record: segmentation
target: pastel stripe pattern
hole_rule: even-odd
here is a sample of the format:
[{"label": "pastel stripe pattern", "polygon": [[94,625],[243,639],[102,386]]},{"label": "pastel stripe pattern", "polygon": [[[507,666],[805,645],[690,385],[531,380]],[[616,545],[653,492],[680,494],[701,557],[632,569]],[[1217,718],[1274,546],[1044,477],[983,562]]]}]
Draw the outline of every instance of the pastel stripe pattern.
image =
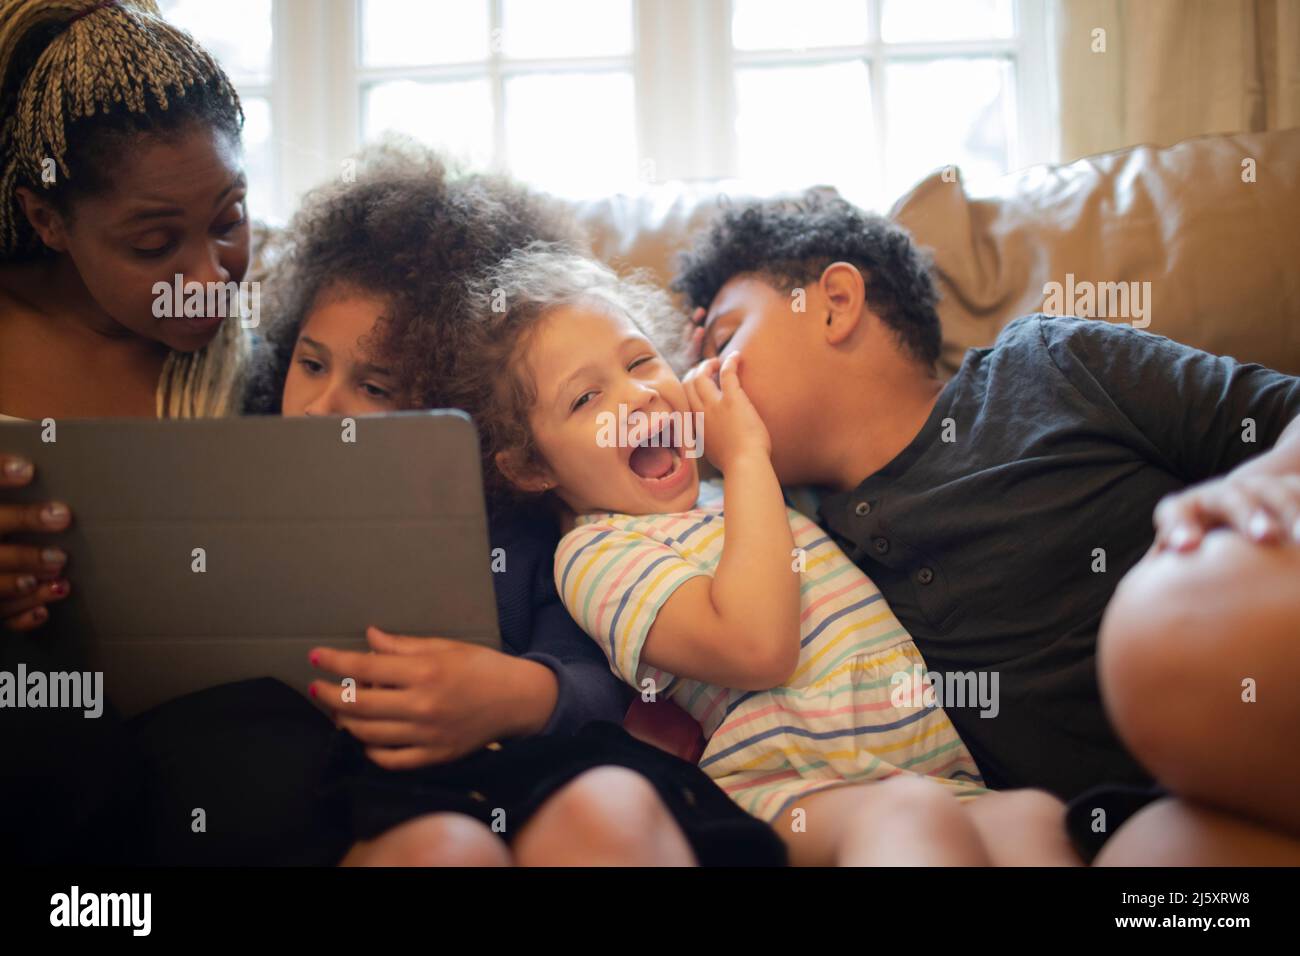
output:
[{"label": "pastel stripe pattern", "polygon": [[896,700],[900,683],[926,670],[921,654],[876,587],[810,519],[788,508],[796,548],[802,549],[800,659],[794,675],[783,686],[759,692],[723,688],[663,672],[641,660],[645,640],[660,608],[685,580],[711,574],[721,558],[725,529],[720,483],[705,482],[695,510],[664,516],[588,515],[560,541],[555,560],[556,586],[573,617],[606,653],[613,671],[632,686],[668,696],[701,724],[708,744],[699,764],[744,810],[774,823],[805,795],[834,786],[878,780],[905,773],[931,776],[965,799],[985,793],[978,769],[944,710]]}]

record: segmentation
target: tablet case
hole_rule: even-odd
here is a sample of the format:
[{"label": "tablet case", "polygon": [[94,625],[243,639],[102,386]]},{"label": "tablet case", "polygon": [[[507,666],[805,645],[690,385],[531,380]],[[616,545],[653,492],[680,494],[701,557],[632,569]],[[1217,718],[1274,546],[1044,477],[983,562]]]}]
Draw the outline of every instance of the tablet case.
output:
[{"label": "tablet case", "polygon": [[103,673],[107,699],[128,717],[170,698],[216,684],[269,675],[305,692],[310,679],[326,675],[309,666],[308,650],[319,645],[368,651],[363,631],[370,623],[396,634],[441,636],[500,647],[476,434],[469,417],[455,410],[346,418],[254,418],[175,421],[108,420],[55,422],[53,442],[38,423],[0,424],[0,448],[36,462],[36,480],[16,496],[21,501],[64,500],[73,510],[73,525],[64,535],[28,535],[28,543],[61,545],[69,554],[70,597],[51,606],[51,620],[30,635],[7,635],[6,659]]}]

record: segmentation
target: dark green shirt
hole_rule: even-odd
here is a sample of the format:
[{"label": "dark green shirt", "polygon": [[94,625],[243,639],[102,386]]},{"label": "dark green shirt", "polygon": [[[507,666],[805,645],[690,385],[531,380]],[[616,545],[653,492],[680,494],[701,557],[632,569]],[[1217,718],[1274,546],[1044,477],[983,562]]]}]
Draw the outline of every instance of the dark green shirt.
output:
[{"label": "dark green shirt", "polygon": [[1068,798],[1097,783],[1142,782],[1147,776],[1118,742],[1103,712],[1095,669],[1096,639],[1103,611],[1120,578],[1142,557],[1153,541],[1152,512],[1163,496],[1220,473],[1269,448],[1300,409],[1300,379],[1199,351],[1155,335],[1099,321],[1034,315],[1011,322],[992,347],[970,351],[917,437],[896,458],[850,493],[823,497],[819,520],[851,557],[875,581],[912,635],[933,672],[997,679],[997,715],[982,718],[979,703],[945,707],[992,787],[1040,786]]}]

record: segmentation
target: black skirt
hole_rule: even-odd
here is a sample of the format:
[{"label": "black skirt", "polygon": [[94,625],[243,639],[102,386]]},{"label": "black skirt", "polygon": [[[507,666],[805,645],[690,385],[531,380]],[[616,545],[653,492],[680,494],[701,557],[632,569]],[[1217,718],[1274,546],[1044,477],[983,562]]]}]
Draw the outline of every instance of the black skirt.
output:
[{"label": "black skirt", "polygon": [[638,740],[611,722],[590,723],[572,736],[531,737],[505,741],[452,762],[406,771],[386,771],[365,758],[361,745],[346,732],[336,735],[324,798],[335,816],[343,816],[352,840],[370,839],[414,817],[437,812],[467,814],[489,826],[504,820],[508,824],[501,836],[508,844],[548,799],[585,771],[612,765],[640,773],[651,785],[683,833],[701,866],[778,866],[787,863],[783,842],[769,826],[745,813],[697,767]]},{"label": "black skirt", "polygon": [[1,853],[19,862],[148,865],[334,865],[353,844],[420,815],[438,812],[463,813],[492,824],[494,810],[502,809],[515,833],[551,795],[587,769],[617,765],[640,773],[653,785],[704,865],[783,864],[786,851],[770,827],[744,813],[697,767],[640,742],[614,724],[592,724],[574,736],[521,738],[445,764],[408,771],[385,771],[365,758],[361,745],[297,692],[275,679],[257,679],[216,687],[167,702],[127,722],[108,712],[98,721],[65,712],[7,712],[3,721],[6,814],[0,816]]}]

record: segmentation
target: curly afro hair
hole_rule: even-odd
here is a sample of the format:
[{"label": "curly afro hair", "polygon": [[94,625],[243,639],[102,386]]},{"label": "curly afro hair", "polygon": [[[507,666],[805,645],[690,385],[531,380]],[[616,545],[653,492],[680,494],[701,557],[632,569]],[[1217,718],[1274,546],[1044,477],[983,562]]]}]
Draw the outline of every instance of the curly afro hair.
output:
[{"label": "curly afro hair", "polygon": [[915,360],[933,368],[940,355],[941,327],[935,306],[939,297],[931,275],[930,255],[914,245],[908,233],[882,216],[863,211],[831,192],[810,190],[797,200],[778,199],[723,206],[720,214],[692,249],[682,254],[672,289],[684,294],[692,308],[708,307],[724,284],[739,274],[758,277],[784,292],[818,280],[823,270],[837,260],[852,263],[864,273],[867,301]]},{"label": "curly afro hair", "polygon": [[410,142],[391,139],[366,149],[358,158],[352,181],[329,183],[310,192],[284,233],[271,239],[265,253],[271,264],[267,279],[270,321],[256,355],[244,404],[246,414],[277,414],[299,329],[317,301],[341,288],[377,296],[388,304],[367,346],[393,373],[400,405],[407,408],[447,407],[449,397],[441,386],[449,360],[442,345],[442,330],[465,309],[466,285],[472,278],[534,239],[583,245],[585,241],[565,210],[552,200],[497,175],[456,175],[436,153]]}]

